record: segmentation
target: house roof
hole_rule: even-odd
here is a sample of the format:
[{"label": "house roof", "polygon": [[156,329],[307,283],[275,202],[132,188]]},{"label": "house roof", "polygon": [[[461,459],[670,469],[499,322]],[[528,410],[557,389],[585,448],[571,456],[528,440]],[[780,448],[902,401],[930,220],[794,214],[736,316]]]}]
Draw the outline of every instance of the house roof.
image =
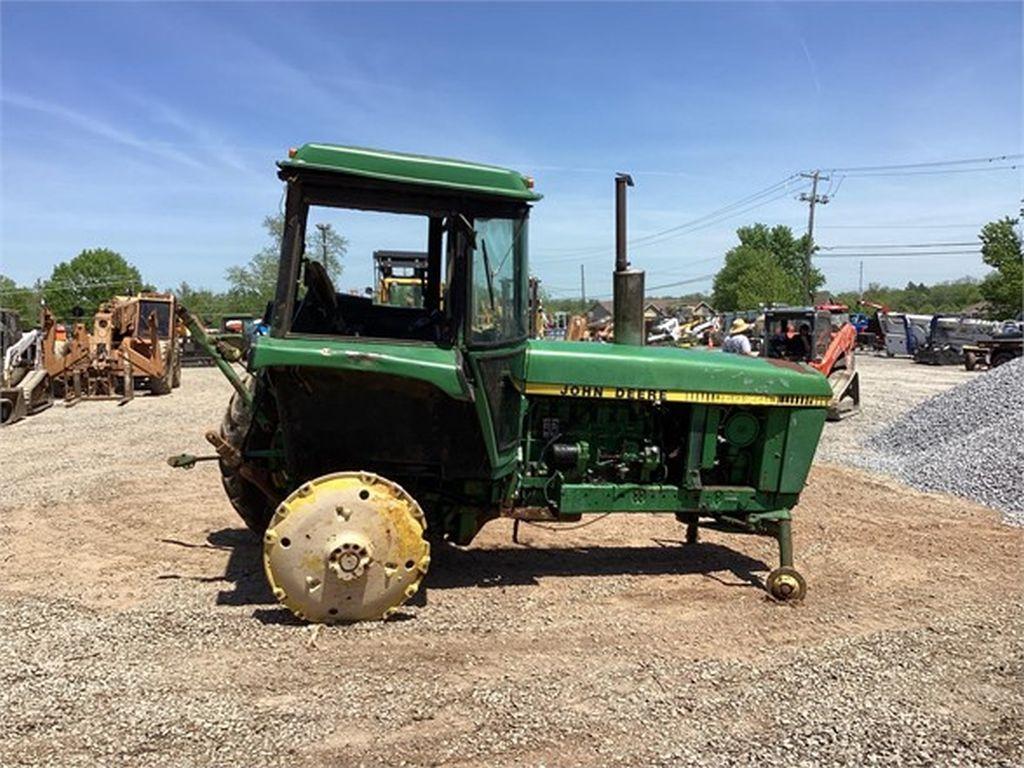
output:
[{"label": "house roof", "polygon": [[644,304],[645,308],[653,308],[659,311],[664,312],[675,308],[681,306],[681,302],[677,299],[660,299],[657,298],[653,299],[646,299]]},{"label": "house roof", "polygon": [[452,159],[409,154],[357,147],[315,143],[307,143],[296,149],[289,150],[288,158],[277,163],[280,168],[303,168],[402,183],[457,190],[524,201],[538,201],[542,196],[533,191],[531,179],[513,170]]}]

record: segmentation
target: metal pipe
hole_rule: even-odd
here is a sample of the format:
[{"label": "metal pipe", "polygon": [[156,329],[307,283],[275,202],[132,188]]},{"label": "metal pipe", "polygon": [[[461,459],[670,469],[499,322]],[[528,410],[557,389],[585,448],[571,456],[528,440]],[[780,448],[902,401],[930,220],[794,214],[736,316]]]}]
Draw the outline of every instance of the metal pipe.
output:
[{"label": "metal pipe", "polygon": [[643,308],[644,296],[644,271],[630,269],[627,251],[626,188],[634,185],[630,174],[618,173],[615,178],[616,192],[616,268],[613,275],[614,323],[614,343],[641,346],[645,343],[645,334]]},{"label": "metal pipe", "polygon": [[616,271],[620,272],[629,269],[627,254],[627,215],[626,188],[635,186],[633,180],[629,174],[617,173],[615,178],[616,200]]},{"label": "metal pipe", "polygon": [[197,319],[182,304],[177,304],[176,309],[178,315],[186,325],[194,341],[211,357],[218,368],[226,377],[247,407],[251,409],[253,405],[253,396],[230,363],[224,357],[215,341],[211,339]]}]

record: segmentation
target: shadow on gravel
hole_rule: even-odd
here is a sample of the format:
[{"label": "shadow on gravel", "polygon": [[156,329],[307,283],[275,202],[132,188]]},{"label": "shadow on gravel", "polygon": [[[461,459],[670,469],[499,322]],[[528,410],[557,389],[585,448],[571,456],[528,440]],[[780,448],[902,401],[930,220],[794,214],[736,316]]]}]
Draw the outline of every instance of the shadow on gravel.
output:
[{"label": "shadow on gravel", "polygon": [[[209,533],[207,539],[208,544],[231,551],[223,576],[216,579],[227,583],[231,586],[218,592],[216,603],[220,605],[233,605],[237,606],[275,604],[277,602],[270,591],[262,566],[261,542],[254,534],[246,529],[223,529]],[[291,617],[290,613],[285,611],[286,616]]]},{"label": "shadow on gravel", "polygon": [[[627,546],[461,549],[451,545],[432,545],[432,560],[427,582],[428,588],[494,587],[537,584],[537,578],[551,576],[661,575],[705,575],[729,586],[762,588],[762,578],[756,574],[771,569],[762,561],[716,544],[704,543],[685,545],[677,541],[659,540],[655,546]],[[723,571],[731,572],[739,581],[731,582],[714,575]]]},{"label": "shadow on gravel", "polygon": [[[529,546],[480,549],[463,549],[450,544],[432,544],[432,564],[425,584],[428,589],[449,589],[537,584],[539,578],[554,576],[675,575],[703,575],[727,586],[764,588],[760,574],[770,569],[766,563],[717,544],[705,543],[686,545],[676,540],[657,540],[650,546],[551,547],[535,548]],[[204,577],[203,581],[228,583],[231,587],[218,592],[216,604],[239,606],[274,606],[256,608],[252,616],[265,625],[303,625],[287,610],[277,606],[263,574],[260,541],[246,529],[224,529],[210,533],[205,546],[231,551],[224,575]],[[723,572],[731,573],[735,581],[720,577]]]}]

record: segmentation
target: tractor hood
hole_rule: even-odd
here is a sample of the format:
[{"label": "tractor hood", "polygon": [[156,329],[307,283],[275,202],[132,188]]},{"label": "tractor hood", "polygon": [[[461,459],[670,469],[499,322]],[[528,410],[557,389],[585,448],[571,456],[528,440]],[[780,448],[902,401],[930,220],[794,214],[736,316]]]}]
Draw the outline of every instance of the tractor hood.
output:
[{"label": "tractor hood", "polygon": [[719,350],[629,346],[588,342],[530,341],[528,345],[525,389],[527,394],[609,399],[628,399],[716,404],[768,405],[799,407],[826,407],[832,394],[826,378],[808,365],[724,353]]}]

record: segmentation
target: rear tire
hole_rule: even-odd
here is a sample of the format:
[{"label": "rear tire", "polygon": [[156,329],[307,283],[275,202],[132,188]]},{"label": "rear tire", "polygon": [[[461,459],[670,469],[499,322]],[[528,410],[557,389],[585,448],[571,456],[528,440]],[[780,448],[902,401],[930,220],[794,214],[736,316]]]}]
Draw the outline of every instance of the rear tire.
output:
[{"label": "rear tire", "polygon": [[[264,533],[276,508],[259,487],[241,475],[239,467],[233,467],[220,460],[219,464],[224,490],[236,512],[250,530],[260,535]],[[224,417],[220,431],[222,439],[237,451],[241,452],[252,421],[252,413],[235,391],[232,397]],[[255,388],[255,383],[252,378],[245,382],[251,393]]]},{"label": "rear tire", "polygon": [[966,371],[974,371],[977,365],[977,358],[976,353],[970,351],[964,351],[964,363]]},{"label": "rear tire", "polygon": [[173,361],[171,383],[172,388],[178,388],[181,384],[181,372],[182,366],[181,357],[181,353],[179,349],[175,348],[173,355]]},{"label": "rear tire", "polygon": [[172,388],[171,371],[165,371],[164,377],[156,378],[154,377],[149,379],[149,390],[152,395],[166,395],[170,393]]},{"label": "rear tire", "polygon": [[1010,352],[997,352],[992,354],[991,365],[992,368],[997,367],[1013,359],[1018,356]]}]

